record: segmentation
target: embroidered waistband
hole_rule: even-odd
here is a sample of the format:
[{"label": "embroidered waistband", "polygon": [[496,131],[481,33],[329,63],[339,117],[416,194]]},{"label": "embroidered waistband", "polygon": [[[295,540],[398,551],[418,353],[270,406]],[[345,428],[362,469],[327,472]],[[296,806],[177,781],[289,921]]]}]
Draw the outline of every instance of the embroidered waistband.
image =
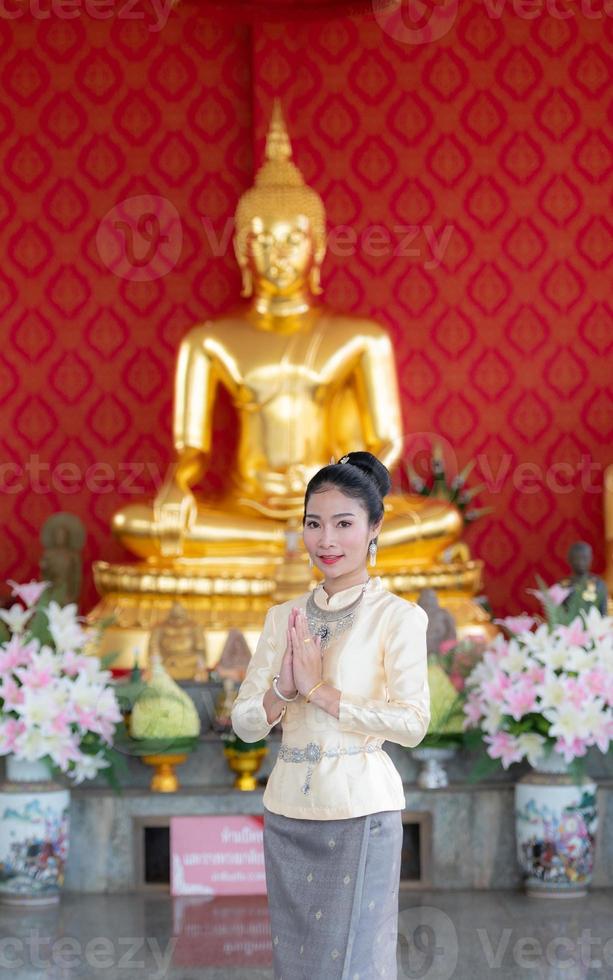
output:
[{"label": "embroidered waistband", "polygon": [[278,758],[286,762],[297,763],[308,762],[308,767],[305,782],[301,789],[306,796],[310,790],[310,782],[313,772],[313,767],[324,757],[332,758],[347,755],[354,755],[360,753],[371,753],[382,750],[382,746],[375,743],[365,745],[341,747],[324,749],[315,742],[309,742],[305,748],[290,747],[283,744],[279,748]]}]

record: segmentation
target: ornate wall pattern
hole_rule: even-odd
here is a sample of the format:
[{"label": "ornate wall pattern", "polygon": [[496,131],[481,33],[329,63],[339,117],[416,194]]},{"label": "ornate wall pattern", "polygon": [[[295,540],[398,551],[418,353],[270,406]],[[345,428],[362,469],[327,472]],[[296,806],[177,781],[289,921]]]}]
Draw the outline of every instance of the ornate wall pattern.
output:
[{"label": "ornate wall pattern", "polygon": [[[85,561],[125,557],[108,533],[110,514],[134,491],[152,494],[170,459],[171,382],[177,342],[190,325],[229,306],[240,288],[234,256],[223,240],[238,196],[252,178],[252,105],[258,161],[273,95],[282,98],[298,164],[326,202],[332,237],[322,276],[330,305],[372,315],[388,326],[397,350],[408,455],[416,459],[427,434],[440,433],[460,466],[476,456],[475,477],[490,484],[479,500],[495,512],[469,530],[467,540],[487,564],[487,590],[498,614],[526,606],[523,590],[535,569],[551,581],[561,574],[567,545],[578,536],[594,544],[597,570],[602,568],[602,468],[610,459],[613,418],[608,360],[612,351],[610,203],[612,191],[611,18],[586,17],[574,4],[572,18],[519,18],[507,4],[462,3],[442,37],[424,44],[405,43],[375,17],[254,27],[217,26],[186,2],[158,32],[145,20],[0,20],[0,68],[5,96],[0,112],[2,268],[0,272],[0,376],[3,545],[0,578],[35,576],[38,529],[49,513],[63,508],[79,515],[89,527]],[[121,202],[146,194],[161,200],[157,235],[172,226],[168,273],[155,278],[122,277],[102,262],[98,237],[106,215]],[[232,450],[232,408],[223,402],[217,414],[216,465],[204,484],[214,494]],[[147,267],[142,241],[133,245],[136,257]],[[95,599],[88,581],[85,605]]]},{"label": "ornate wall pattern", "polygon": [[[333,305],[371,315],[387,325],[396,345],[409,457],[419,459],[424,434],[440,433],[458,467],[476,457],[473,480],[489,484],[478,500],[495,512],[467,530],[471,550],[487,562],[487,591],[496,610],[516,611],[533,603],[522,589],[534,583],[534,570],[551,582],[561,575],[568,545],[579,537],[593,543],[596,569],[603,571],[602,481],[613,435],[613,401],[608,361],[613,353],[611,179],[613,162],[611,80],[613,19],[582,16],[576,4],[569,19],[556,19],[543,10],[531,21],[516,16],[508,4],[469,2],[460,4],[443,37],[433,43],[402,44],[375,19],[295,26],[290,37],[276,24],[260,29],[256,38],[258,158],[273,94],[281,92],[301,167],[326,202],[330,229],[338,228],[338,241],[326,258],[323,281]],[[357,240],[347,241],[344,225],[357,229]]]},{"label": "ornate wall pattern", "polygon": [[[5,104],[0,116],[2,167],[0,218],[2,225],[0,396],[3,414],[0,442],[1,460],[20,466],[20,478],[11,470],[5,478],[11,492],[22,483],[28,492],[1,494],[3,542],[0,578],[35,576],[40,525],[51,512],[64,509],[76,513],[87,525],[86,567],[96,558],[121,559],[126,553],[110,538],[109,520],[116,507],[138,491],[151,496],[170,462],[172,381],[176,348],[189,325],[220,311],[236,298],[241,282],[231,250],[216,246],[253,171],[249,31],[215,26],[187,4],[172,14],[162,32],[151,32],[152,20],[93,20],[89,18],[0,21],[1,67]],[[133,243],[134,257],[145,261],[143,281],[115,275],[101,260],[96,237],[106,214],[120,202],[145,194],[162,199],[160,219],[176,208],[180,219],[179,259],[166,275],[149,279],[145,239]],[[230,431],[232,419],[228,404],[219,408],[217,430]],[[96,595],[88,575],[84,603],[91,605]],[[213,491],[219,476],[212,474],[206,484]]]}]

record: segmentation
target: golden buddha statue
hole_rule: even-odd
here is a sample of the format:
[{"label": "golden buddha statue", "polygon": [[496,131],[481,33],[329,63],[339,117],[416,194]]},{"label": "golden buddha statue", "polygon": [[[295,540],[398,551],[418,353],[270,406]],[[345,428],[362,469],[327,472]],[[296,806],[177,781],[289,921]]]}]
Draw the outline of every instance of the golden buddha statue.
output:
[{"label": "golden buddha statue", "polygon": [[167,618],[152,630],[149,646],[149,664],[155,656],[159,656],[165,669],[174,680],[195,680],[198,673],[198,679],[206,681],[208,677],[208,671],[202,678],[202,670],[206,660],[205,643],[203,631],[200,625],[190,617],[180,602],[173,602]]},{"label": "golden buddha statue", "polygon": [[[242,302],[230,313],[194,326],[180,344],[175,372],[173,425],[175,456],[155,501],[128,504],[113,516],[113,531],[126,548],[145,562],[135,566],[95,563],[94,574],[100,592],[113,596],[103,612],[123,613],[125,626],[136,624],[135,606],[155,611],[159,594],[197,595],[189,611],[208,605],[207,634],[221,622],[244,630],[255,629],[276,590],[277,570],[284,560],[288,528],[301,522],[305,487],[316,470],[353,449],[368,449],[391,469],[400,460],[403,444],[400,403],[393,348],[387,332],[374,320],[331,311],[321,302],[320,271],[325,252],[325,210],[320,196],[306,184],[291,158],[291,147],[279,105],[276,101],[267,138],[265,162],[256,175],[254,186],[243,194],[237,207],[234,247],[242,275]],[[378,540],[377,569],[392,590],[412,597],[425,587],[452,589],[461,600],[471,599],[479,588],[482,563],[471,561],[467,546],[459,540],[464,526],[460,510],[445,500],[393,493],[385,501],[386,517]],[[236,410],[239,429],[238,449],[227,496],[212,503],[192,491],[211,459],[213,406],[220,384],[228,390]],[[220,602],[227,595],[250,597],[242,605],[230,600],[220,614]],[[472,604],[469,619],[479,618],[479,608]]]},{"label": "golden buddha statue", "polygon": [[[132,503],[114,515],[113,530],[127,548],[137,556],[243,558],[255,552],[281,555],[284,551],[286,520],[302,516],[305,486],[312,475],[331,460],[357,448],[370,450],[390,469],[398,462],[402,449],[401,412],[392,344],[385,330],[375,321],[332,312],[319,302],[319,273],[325,250],[325,212],[320,196],[305,184],[291,158],[290,143],[277,102],[267,140],[266,161],[256,177],[255,186],[242,196],[236,214],[235,250],[242,272],[244,305],[232,313],[193,327],[182,341],[176,366],[174,404],[174,437],[176,457],[153,505]],[[420,496],[391,495],[386,501],[386,518],[379,540],[379,569],[430,565],[463,531],[460,512],[449,503]],[[212,407],[219,384],[228,387],[239,421],[239,446],[228,497],[214,506],[196,498],[191,489],[203,472],[210,454]]]}]

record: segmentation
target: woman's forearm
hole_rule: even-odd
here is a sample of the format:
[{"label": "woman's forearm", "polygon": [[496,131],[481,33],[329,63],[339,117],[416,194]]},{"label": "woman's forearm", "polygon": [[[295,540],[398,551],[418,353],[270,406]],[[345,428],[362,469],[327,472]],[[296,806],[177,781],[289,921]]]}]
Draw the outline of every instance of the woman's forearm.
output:
[{"label": "woman's forearm", "polygon": [[339,707],[341,694],[340,690],[327,683],[323,683],[313,694],[309,702],[315,704],[319,707],[335,718],[339,719]]},{"label": "woman's forearm", "polygon": [[272,725],[278,723],[283,715],[286,703],[277,697],[271,686],[266,692],[263,699],[263,705],[266,712],[268,723]]}]

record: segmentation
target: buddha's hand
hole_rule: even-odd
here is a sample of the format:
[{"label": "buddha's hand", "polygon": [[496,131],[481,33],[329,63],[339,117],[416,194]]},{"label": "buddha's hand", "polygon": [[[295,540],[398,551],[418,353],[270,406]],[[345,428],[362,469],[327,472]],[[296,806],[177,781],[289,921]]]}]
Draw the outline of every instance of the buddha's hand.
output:
[{"label": "buddha's hand", "polygon": [[163,485],[154,502],[154,515],[160,543],[161,554],[166,557],[180,556],[183,552],[183,539],[186,531],[192,526],[197,514],[197,507],[194,495],[187,489],[181,487],[172,480]]},{"label": "buddha's hand", "polygon": [[279,675],[278,686],[282,694],[288,697],[292,697],[297,694],[297,688],[294,680],[293,667],[293,653],[290,629],[294,622],[295,618],[295,610],[291,610],[286,633],[286,646],[280,668]]}]

